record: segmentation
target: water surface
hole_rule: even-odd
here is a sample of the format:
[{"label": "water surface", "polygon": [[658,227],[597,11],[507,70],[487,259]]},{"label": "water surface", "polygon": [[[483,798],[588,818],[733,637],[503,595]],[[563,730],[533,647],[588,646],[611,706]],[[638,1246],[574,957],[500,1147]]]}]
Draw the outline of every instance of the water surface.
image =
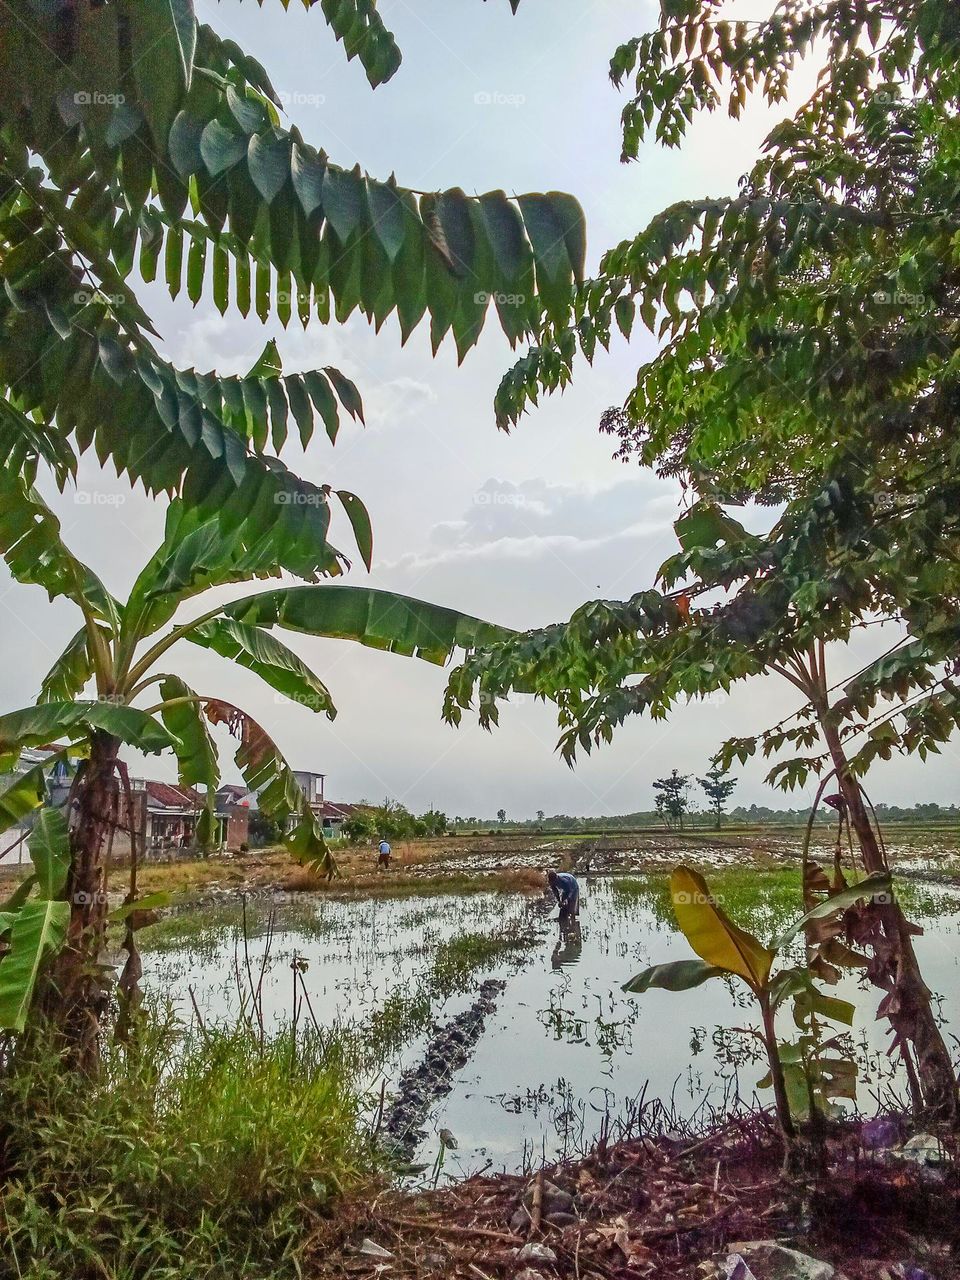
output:
[{"label": "water surface", "polygon": [[[507,985],[468,1064],[454,1076],[452,1091],[432,1110],[419,1159],[433,1163],[441,1127],[453,1131],[459,1147],[445,1154],[444,1174],[466,1173],[483,1167],[520,1169],[525,1163],[585,1149],[612,1117],[628,1117],[639,1100],[659,1099],[677,1122],[751,1100],[765,1068],[754,1040],[731,1029],[757,1022],[743,984],[715,981],[683,994],[652,991],[639,998],[622,994],[619,985],[648,964],[689,957],[689,948],[672,924],[663,891],[597,877],[586,885],[579,930],[563,933],[543,902],[528,897],[496,894],[358,901],[299,896],[278,906],[274,934],[268,949],[260,911],[245,948],[235,919],[225,923],[222,912],[209,912],[209,927],[181,943],[173,932],[159,933],[164,949],[147,951],[144,962],[148,983],[190,1014],[190,989],[205,1018],[234,1016],[249,983],[262,986],[265,1017],[276,1026],[293,1017],[293,956],[301,963],[312,1016],[322,1024],[365,1023],[390,1000],[400,1002],[423,981],[442,944],[464,933],[521,931],[527,943],[476,975],[467,988],[434,1004],[433,1019],[441,1024],[466,1007],[481,978],[494,975]],[[938,886],[912,891],[911,912],[926,930],[915,942],[924,974],[936,997],[947,1035],[959,1025],[957,889]],[[859,1106],[868,1113],[902,1084],[886,1056],[886,1025],[874,1019],[879,994],[853,975],[830,991],[855,1001],[858,1010],[850,1034],[860,1065]],[[734,915],[766,938],[793,913],[793,893],[769,893],[748,874],[746,906],[740,885]],[[404,1066],[416,1061],[426,1036],[420,1033],[386,1057],[383,1069],[388,1091]],[[379,1093],[380,1078],[369,1079],[372,1093]]]}]

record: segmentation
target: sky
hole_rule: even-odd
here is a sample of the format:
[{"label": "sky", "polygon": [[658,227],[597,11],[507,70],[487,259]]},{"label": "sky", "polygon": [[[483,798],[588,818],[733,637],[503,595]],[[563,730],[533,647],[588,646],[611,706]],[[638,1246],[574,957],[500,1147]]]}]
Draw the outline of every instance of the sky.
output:
[{"label": "sky", "polygon": [[[492,396],[514,357],[492,316],[478,345],[458,369],[452,338],[432,358],[425,326],[402,347],[394,318],[377,334],[357,315],[343,326],[282,327],[169,295],[132,280],[160,332],[162,353],[180,366],[245,373],[274,336],[287,371],[334,364],[356,381],[365,402],[367,427],[347,421],[333,447],[321,431],[305,452],[286,448],[283,459],[300,475],[359,493],[374,519],[375,559],[371,576],[357,563],[347,578],[442,603],[518,629],[561,620],[593,597],[622,598],[653,584],[658,565],[677,548],[671,524],[681,509],[676,486],[611,458],[612,442],[596,430],[603,409],[622,400],[656,343],[639,323],[630,345],[618,338],[562,395],[545,399],[509,436],[494,427]],[[655,23],[653,0],[524,0],[514,18],[506,0],[381,0],[380,11],[403,49],[404,61],[393,81],[372,92],[357,61],[348,64],[318,10],[198,0],[198,15],[261,59],[284,103],[287,120],[337,161],[417,189],[571,191],[587,212],[590,270],[607,247],[639,232],[654,214],[677,199],[730,194],[782,111],[755,104],[740,123],[721,113],[698,120],[679,150],[645,146],[637,163],[619,162],[619,114],[624,101],[607,79],[608,59],[617,45]],[[467,717],[458,731],[440,720],[444,670],[396,656],[296,635],[284,638],[328,684],[340,711],[335,723],[283,700],[254,677],[187,643],[176,647],[177,669],[198,691],[239,703],[271,731],[293,767],[327,773],[327,797],[346,801],[396,799],[418,812],[435,805],[452,815],[530,817],[538,811],[596,816],[652,808],[651,782],[674,767],[698,776],[726,736],[753,734],[796,708],[797,693],[776,677],[756,679],[728,696],[680,707],[667,723],[636,720],[572,771],[558,757],[552,708],[519,698],[503,709],[499,731],[484,733]],[[74,492],[43,484],[69,544],[122,597],[161,538],[164,507],[85,457]],[[0,672],[0,707],[27,706],[45,673],[78,625],[75,608],[13,581],[0,567],[0,609],[6,641]],[[924,764],[909,759],[878,766],[867,782],[875,800],[896,804],[960,801],[955,750]],[[762,783],[768,762],[744,765],[733,803],[797,807],[812,799],[812,788],[785,796]],[[828,658],[832,679],[854,671],[893,638],[879,626]],[[174,758],[131,759],[131,770],[173,780]],[[735,17],[763,16],[764,0],[732,0],[727,9]],[[237,779],[229,739],[223,738],[225,780]],[[333,543],[349,546],[349,530],[334,525]]]}]

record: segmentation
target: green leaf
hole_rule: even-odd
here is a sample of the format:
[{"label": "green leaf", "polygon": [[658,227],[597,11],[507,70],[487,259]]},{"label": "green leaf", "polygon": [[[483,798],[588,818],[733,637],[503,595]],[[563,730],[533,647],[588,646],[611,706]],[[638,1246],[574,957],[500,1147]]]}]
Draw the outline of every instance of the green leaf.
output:
[{"label": "green leaf", "polygon": [[108,920],[115,922],[122,922],[135,912],[146,911],[152,911],[168,907],[172,901],[172,894],[168,891],[157,891],[115,908],[108,913]]},{"label": "green leaf", "polygon": [[189,89],[192,77],[197,38],[197,25],[192,0],[167,0],[180,53],[185,85]]},{"label": "green leaf", "polygon": [[42,765],[37,765],[20,775],[16,775],[6,788],[0,794],[0,833],[4,832],[16,825],[26,816],[45,802],[47,793],[44,769]]},{"label": "green leaf", "polygon": [[204,711],[211,723],[224,726],[241,742],[234,759],[248,786],[257,792],[260,809],[269,817],[283,823],[292,816],[299,816],[299,823],[283,843],[294,856],[305,865],[333,874],[336,867],[324,842],[321,829],[291,769],[274,742],[258,723],[237,707],[219,700],[210,699],[205,704]]},{"label": "green leaf", "polygon": [[441,664],[458,648],[469,649],[504,640],[513,633],[469,615],[411,598],[370,588],[326,585],[282,588],[266,592],[224,605],[224,614],[254,626],[267,627],[277,626],[311,635],[347,639],[372,647]]},{"label": "green leaf", "polygon": [[248,146],[248,164],[251,178],[266,202],[270,204],[280,192],[290,171],[290,139],[274,130],[251,136]]},{"label": "green leaf", "polygon": [[664,963],[649,967],[636,975],[628,982],[621,986],[623,991],[635,994],[643,993],[652,988],[659,988],[672,991],[682,991],[689,990],[701,985],[712,978],[725,976],[728,970],[706,963],[699,959]]},{"label": "green leaf", "polygon": [[332,443],[336,441],[339,428],[339,417],[335,400],[327,379],[319,371],[308,371],[302,375],[302,380],[318,413],[324,423],[327,434]]},{"label": "green leaf", "polygon": [[267,632],[231,618],[215,618],[202,623],[188,632],[185,638],[202,647],[210,649],[250,670],[291,701],[317,712],[324,711],[331,720],[337,714],[328,689],[295,653]]},{"label": "green leaf", "polygon": [[42,586],[51,598],[66,596],[88,613],[108,624],[112,632],[119,629],[119,606],[94,573],[68,550],[60,536],[60,523],[35,490],[26,487],[18,477],[0,469],[0,551],[13,577],[19,582]]},{"label": "green leaf", "polygon": [[266,344],[262,353],[247,375],[250,378],[276,378],[282,374],[282,363],[276,340],[270,339]]},{"label": "green leaf", "polygon": [[20,1032],[24,1030],[29,1009],[43,962],[51,953],[59,950],[66,936],[71,906],[66,902],[43,899],[31,900],[21,906],[10,931],[9,948],[0,961],[0,1028]]},{"label": "green leaf", "polygon": [[157,753],[174,747],[175,741],[157,721],[139,709],[114,703],[77,701],[46,703],[0,716],[0,756],[18,756],[24,747],[42,745],[55,739],[61,734],[75,735],[95,729],[99,729],[144,752]]},{"label": "green leaf", "polygon": [[361,557],[369,572],[372,567],[373,541],[372,524],[366,508],[360,499],[354,494],[345,490],[335,490],[336,494],[343,506],[350,521]]},{"label": "green leaf", "polygon": [[362,401],[356,385],[333,366],[325,366],[324,370],[333,385],[342,404],[352,418],[358,419],[364,424],[364,417]]},{"label": "green leaf", "polygon": [[166,675],[159,685],[161,700],[175,704],[162,708],[160,713],[165,726],[178,744],[175,748],[178,762],[178,778],[180,785],[187,787],[204,786],[210,803],[219,786],[220,774],[216,747],[207,729],[202,710],[202,702],[192,689],[176,675]]},{"label": "green leaf", "polygon": [[809,922],[827,917],[852,905],[865,898],[884,897],[892,893],[892,880],[889,872],[873,873],[861,881],[832,894],[790,925],[783,933],[770,944],[773,951],[780,951],[802,931]]},{"label": "green leaf", "polygon": [[56,899],[61,897],[65,888],[70,864],[70,848],[67,822],[61,810],[45,806],[38,815],[28,840],[29,853],[35,869],[41,898]]},{"label": "green leaf", "polygon": [[215,118],[205,126],[199,140],[199,152],[208,171],[212,177],[217,177],[238,163],[248,152],[248,138],[242,133],[228,128]]}]

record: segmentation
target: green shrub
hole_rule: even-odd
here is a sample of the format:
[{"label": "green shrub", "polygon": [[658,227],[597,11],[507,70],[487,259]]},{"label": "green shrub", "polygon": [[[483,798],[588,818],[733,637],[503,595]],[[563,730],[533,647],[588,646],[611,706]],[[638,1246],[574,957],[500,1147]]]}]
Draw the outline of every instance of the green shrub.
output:
[{"label": "green shrub", "polygon": [[93,1082],[65,1072],[53,1051],[35,1044],[4,1079],[0,1140],[4,1179],[0,1274],[35,1280],[245,1280],[298,1275],[297,1255],[322,1216],[332,1213],[339,1192],[373,1176],[373,1158],[361,1129],[360,1104],[338,1040],[310,1033],[294,1046],[288,1033],[261,1042],[256,1031],[242,1026],[188,1033],[169,1016],[144,1024],[135,1046],[108,1045],[101,1078]]}]

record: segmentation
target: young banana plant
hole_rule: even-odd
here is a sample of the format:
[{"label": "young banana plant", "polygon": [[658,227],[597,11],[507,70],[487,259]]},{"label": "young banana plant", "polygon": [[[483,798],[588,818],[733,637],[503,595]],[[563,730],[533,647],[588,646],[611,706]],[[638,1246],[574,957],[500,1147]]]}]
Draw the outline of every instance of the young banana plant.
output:
[{"label": "young banana plant", "polygon": [[[0,941],[7,939],[0,970],[19,994],[12,1004],[0,998],[0,1026],[20,1027],[44,957],[55,951],[45,986],[44,1007],[86,1059],[95,1058],[98,1027],[107,996],[99,959],[107,925],[106,876],[111,834],[119,819],[126,774],[118,754],[124,744],[148,753],[175,752],[182,785],[205,787],[209,807],[200,834],[209,835],[213,801],[220,779],[217,751],[208,726],[225,725],[237,740],[236,763],[265,813],[291,829],[284,842],[297,860],[332,875],[335,868],[317,820],[283,756],[268,732],[241,708],[190,687],[167,661],[181,641],[204,647],[253,672],[290,701],[333,719],[336,709],[325,683],[273,633],[278,629],[344,639],[437,663],[506,633],[475,618],[390,592],[328,584],[281,586],[214,606],[180,623],[175,615],[187,601],[211,588],[280,575],[267,511],[260,523],[237,522],[232,538],[224,535],[224,515],[203,519],[176,500],[169,507],[164,540],[122,604],[64,545],[56,516],[23,481],[5,482],[14,499],[0,516],[0,549],[16,579],[45,587],[49,595],[74,601],[83,623],[43,682],[36,705],[0,716],[0,789],[0,830],[6,830],[45,802],[43,769],[12,775],[24,748],[54,741],[65,744],[60,754],[80,759],[65,819],[42,816],[37,831],[67,842],[58,853],[66,868],[63,878],[38,876],[2,909]],[[45,903],[42,928],[27,923],[39,919],[40,903]],[[327,572],[340,573],[339,558],[333,558]],[[135,880],[126,907],[135,906]]]},{"label": "young banana plant", "polygon": [[[815,1044],[811,1040],[810,1020],[818,1015],[850,1025],[854,1006],[819,991],[807,966],[780,968],[775,974],[772,967],[793,939],[815,921],[836,915],[860,900],[890,894],[890,873],[877,873],[832,895],[792,923],[783,933],[766,945],[731,920],[713,898],[702,875],[685,866],[678,866],[671,875],[670,892],[678,925],[698,958],[654,965],[642,971],[623,986],[623,991],[638,994],[654,988],[685,992],[716,977],[736,977],[745,982],[760,1008],[763,1041],[769,1066],[768,1082],[773,1088],[778,1121],[789,1153],[797,1137],[795,1118],[804,1097],[815,1103],[836,1079],[844,1090],[849,1088],[849,1072],[819,1055],[818,1075],[814,1075]],[[794,997],[796,1021],[808,1035],[784,1054],[776,1037],[775,1020],[777,1012],[790,997]],[[790,1107],[792,1093],[796,1109]]]}]

